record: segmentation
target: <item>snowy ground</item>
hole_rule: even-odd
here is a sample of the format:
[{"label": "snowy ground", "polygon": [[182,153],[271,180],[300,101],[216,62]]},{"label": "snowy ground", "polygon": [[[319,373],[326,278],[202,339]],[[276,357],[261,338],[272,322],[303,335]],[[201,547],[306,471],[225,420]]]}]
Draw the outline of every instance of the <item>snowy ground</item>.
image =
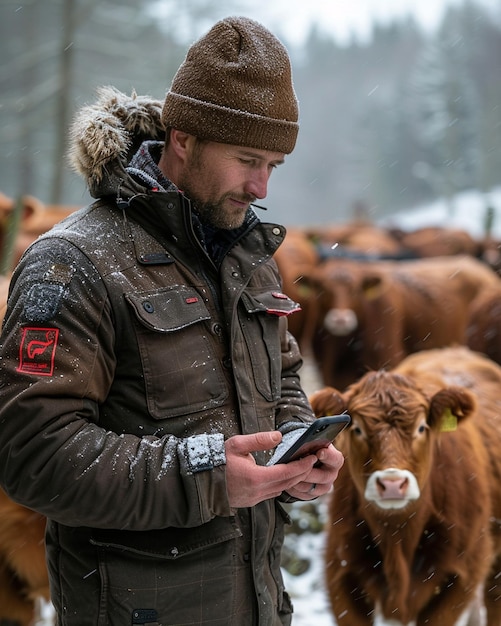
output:
[{"label": "snowy ground", "polygon": [[293,626],[335,626],[335,621],[329,607],[325,590],[323,570],[324,566],[324,554],[325,533],[305,533],[296,541],[292,541],[299,556],[312,561],[309,570],[300,576],[293,576],[284,571],[285,586],[292,598],[294,609],[294,613],[292,622]]},{"label": "snowy ground", "polygon": [[409,230],[426,226],[446,226],[466,229],[473,237],[482,237],[484,232],[486,210],[488,206],[494,209],[495,216],[492,234],[497,238],[501,238],[501,187],[497,187],[487,194],[483,194],[477,191],[468,191],[457,195],[449,206],[441,199],[426,205],[403,210],[385,218],[382,222],[387,225],[396,225]]},{"label": "snowy ground", "polygon": [[[331,613],[327,598],[324,581],[324,560],[325,532],[306,532],[302,534],[286,535],[285,547],[293,549],[299,558],[310,562],[310,566],[303,574],[296,576],[290,574],[283,568],[285,586],[293,601],[294,613],[292,622],[293,626],[335,626],[336,623]],[[302,385],[308,395],[320,387],[318,370],[310,359],[305,358],[303,367],[300,373]],[[320,522],[325,523],[327,514],[326,510],[329,496],[328,494],[322,500],[316,501]]]}]

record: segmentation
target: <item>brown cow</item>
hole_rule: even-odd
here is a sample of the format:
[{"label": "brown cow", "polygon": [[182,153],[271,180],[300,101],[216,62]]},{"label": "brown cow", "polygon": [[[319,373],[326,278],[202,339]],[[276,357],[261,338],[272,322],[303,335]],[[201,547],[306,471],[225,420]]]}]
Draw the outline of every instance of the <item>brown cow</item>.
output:
[{"label": "brown cow", "polygon": [[5,315],[8,293],[10,278],[10,276],[6,276],[0,275],[0,329]]},{"label": "brown cow", "polygon": [[[44,534],[45,528],[45,517],[15,503],[0,489],[0,623],[19,626],[32,626],[37,618],[40,599],[50,602],[48,576],[45,560]],[[37,217],[36,223],[34,216],[38,209],[29,198],[24,215],[25,222],[31,223],[31,233],[25,229],[17,239],[16,258],[20,255],[26,246],[40,234],[39,229],[47,230],[55,220],[44,221],[50,213]],[[10,276],[0,276],[0,327],[5,314]],[[4,218],[10,209],[5,208],[5,195],[0,200],[0,212],[5,209]],[[60,217],[58,213],[53,217]]]},{"label": "brown cow", "polygon": [[326,556],[326,584],[338,626],[368,626],[375,623],[376,615],[392,625],[445,626],[483,624],[480,605],[485,604],[488,626],[501,625],[501,442],[501,366],[463,347],[424,351],[410,356],[392,371],[370,372],[343,393],[329,387],[312,394],[311,401],[317,415],[348,411],[353,423],[335,442],[345,455],[346,461],[335,484],[330,503]]},{"label": "brown cow", "polygon": [[[10,624],[18,626],[31,626],[37,617],[38,601],[42,599],[49,601],[49,591],[48,574],[46,569],[44,539],[45,521],[44,517],[13,502],[0,488],[0,624]],[[5,313],[9,281],[9,277],[0,276],[0,326]]]},{"label": "brown cow", "polygon": [[0,488],[0,624],[8,624],[14,626],[31,626],[37,617],[37,604],[42,597],[46,602],[50,601],[48,575],[45,560],[44,534],[46,521],[44,517],[11,501]]},{"label": "brown cow", "polygon": [[324,383],[342,389],[356,380],[368,370],[395,366],[407,355],[416,351],[455,344],[466,344],[470,308],[479,294],[486,288],[496,291],[501,295],[501,279],[493,270],[480,261],[466,255],[453,257],[441,257],[404,262],[394,261],[368,263],[336,259],[325,262],[303,277],[302,284],[311,288],[310,297],[315,299],[315,331],[313,335],[312,350]]},{"label": "brown cow", "polygon": [[384,227],[376,225],[368,221],[356,220],[348,223],[305,229],[305,233],[311,240],[315,242],[323,258],[338,257],[346,256],[348,258],[362,257],[373,258],[401,258],[409,255],[409,251],[403,249],[401,243],[389,230]]},{"label": "brown cow", "polygon": [[471,305],[468,325],[467,330],[467,344],[471,349],[484,354],[497,363],[501,365],[501,293],[496,289],[484,289]]},{"label": "brown cow", "polygon": [[[21,198],[22,207],[19,226],[16,234],[14,246],[8,269],[12,270],[27,247],[40,235],[47,231],[58,222],[75,211],[78,207],[74,206],[46,205],[33,196],[26,195]],[[3,260],[6,230],[9,226],[9,221],[17,202],[0,192],[0,259]]]},{"label": "brown cow", "polygon": [[479,242],[465,230],[460,228],[455,228],[435,226],[424,227],[409,231],[400,231],[394,230],[390,231],[395,238],[405,250],[413,253],[418,257],[430,257],[456,255],[469,254],[467,255],[478,256],[481,248]]},{"label": "brown cow", "polygon": [[304,273],[308,272],[318,264],[318,254],[314,245],[304,232],[298,229],[288,229],[286,236],[282,244],[275,253],[274,258],[278,266],[282,279],[284,293],[301,305],[301,311],[294,312],[288,319],[288,329],[296,339],[305,354],[309,351],[311,344],[311,336],[313,329],[313,322],[316,317],[313,311],[316,302],[308,297],[310,291],[302,289],[302,277]]}]

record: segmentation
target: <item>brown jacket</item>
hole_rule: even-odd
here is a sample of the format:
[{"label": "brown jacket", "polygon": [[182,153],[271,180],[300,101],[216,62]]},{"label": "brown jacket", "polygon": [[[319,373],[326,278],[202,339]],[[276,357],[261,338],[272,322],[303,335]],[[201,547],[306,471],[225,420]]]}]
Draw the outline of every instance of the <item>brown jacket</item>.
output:
[{"label": "brown jacket", "polygon": [[[273,254],[285,235],[283,227],[261,223],[252,216],[216,268],[193,233],[189,201],[177,192],[138,191],[135,182],[120,185],[120,203],[106,199],[76,213],[33,245],[16,270],[2,337],[0,405],[0,483],[13,498],[48,516],[47,544],[52,596],[60,625],[191,624],[276,626],[290,623],[291,607],[283,588],[279,564],[284,515],[278,502],[268,501],[248,510],[231,511],[226,497],[224,439],[236,433],[254,433],[312,420],[311,410],[296,375],[301,361],[295,342],[286,331],[285,317],[297,306],[282,294]],[[153,214],[159,231],[154,238],[144,217]],[[256,455],[259,463],[267,461],[265,453]]]}]

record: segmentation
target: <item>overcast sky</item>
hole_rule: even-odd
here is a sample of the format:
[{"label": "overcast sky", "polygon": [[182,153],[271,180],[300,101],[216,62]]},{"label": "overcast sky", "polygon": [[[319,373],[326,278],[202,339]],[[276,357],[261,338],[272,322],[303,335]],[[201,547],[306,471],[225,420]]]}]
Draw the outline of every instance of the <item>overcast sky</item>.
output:
[{"label": "overcast sky", "polygon": [[[461,4],[464,0],[249,0],[248,9],[240,12],[261,22],[291,43],[301,43],[313,22],[317,23],[320,27],[333,34],[339,43],[348,43],[354,34],[363,41],[370,34],[372,22],[377,21],[385,23],[395,18],[402,18],[410,14],[414,15],[417,21],[427,29],[434,29],[440,21],[447,4]],[[486,6],[501,15],[501,0],[474,0],[479,3]]]}]

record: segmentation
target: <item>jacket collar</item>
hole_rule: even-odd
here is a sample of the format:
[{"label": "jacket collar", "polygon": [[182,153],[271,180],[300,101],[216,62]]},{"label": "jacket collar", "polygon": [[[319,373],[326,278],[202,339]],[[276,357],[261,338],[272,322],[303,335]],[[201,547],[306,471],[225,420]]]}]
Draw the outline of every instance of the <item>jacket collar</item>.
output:
[{"label": "jacket collar", "polygon": [[[229,250],[252,228],[260,221],[252,209],[248,210],[243,224],[239,228],[230,230],[217,229],[208,224],[202,222],[192,207],[191,203],[177,188],[173,183],[166,178],[158,166],[163,144],[156,141],[145,141],[133,157],[126,171],[137,183],[145,185],[150,193],[148,197],[150,201],[148,207],[143,206],[141,211],[131,211],[138,222],[155,237],[164,232],[174,234],[178,239],[186,233],[193,236],[215,264],[218,267]],[[154,195],[168,193],[169,199],[166,203],[151,202]],[[131,198],[129,203],[133,208],[135,198]],[[179,216],[174,210],[178,206]]]}]

